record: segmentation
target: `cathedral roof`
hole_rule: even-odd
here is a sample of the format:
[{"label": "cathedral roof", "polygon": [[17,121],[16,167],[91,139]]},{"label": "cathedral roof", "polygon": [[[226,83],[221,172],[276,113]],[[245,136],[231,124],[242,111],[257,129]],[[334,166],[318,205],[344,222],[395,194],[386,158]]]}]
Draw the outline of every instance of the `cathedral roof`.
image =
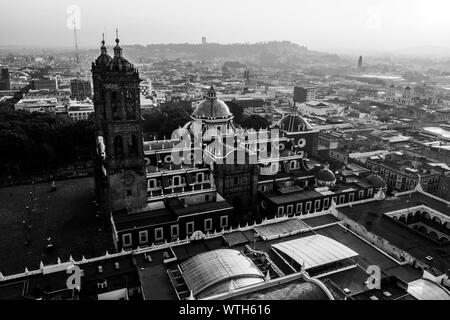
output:
[{"label": "cathedral roof", "polygon": [[116,45],[114,48],[114,58],[108,63],[107,68],[110,71],[132,71],[134,70],[134,66],[127,60],[123,57],[122,53],[122,49],[119,44],[119,40],[117,37],[116,41]]},{"label": "cathedral roof", "polygon": [[102,43],[101,49],[101,53],[94,62],[98,65],[106,65],[112,60],[111,56],[107,54],[107,49],[105,44],[105,40],[103,38]]},{"label": "cathedral roof", "polygon": [[294,132],[307,131],[312,130],[312,127],[305,119],[298,115],[293,114],[289,114],[285,116],[280,120],[279,125],[280,129],[285,131],[288,132]]},{"label": "cathedral roof", "polygon": [[232,114],[229,109],[226,103],[216,97],[216,93],[212,85],[208,92],[208,96],[205,96],[204,100],[200,102],[192,114],[193,117],[198,118],[218,118],[223,119],[232,117]]},{"label": "cathedral roof", "polygon": [[381,188],[385,186],[386,186],[386,182],[380,176],[375,174],[372,174],[365,178],[365,180],[369,183],[375,188]]},{"label": "cathedral roof", "polygon": [[328,165],[325,165],[325,167],[319,171],[318,171],[316,175],[316,179],[320,181],[330,182],[334,182],[336,179],[335,175],[328,167]]}]

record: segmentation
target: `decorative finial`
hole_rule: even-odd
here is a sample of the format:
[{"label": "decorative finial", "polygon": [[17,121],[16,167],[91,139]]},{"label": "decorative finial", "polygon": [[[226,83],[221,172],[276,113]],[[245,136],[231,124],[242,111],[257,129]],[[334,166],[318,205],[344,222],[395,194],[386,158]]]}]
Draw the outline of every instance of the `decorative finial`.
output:
[{"label": "decorative finial", "polygon": [[118,35],[118,30],[116,27],[116,38],[115,43],[116,41],[116,46],[114,48],[114,53],[115,57],[122,57],[122,49],[119,44],[120,41]]},{"label": "decorative finial", "polygon": [[102,33],[101,50],[101,54],[106,54],[107,52],[106,46],[105,44],[105,40],[104,33]]},{"label": "decorative finial", "polygon": [[216,98],[216,92],[212,83],[211,84],[210,89],[208,91],[208,97],[211,98]]}]

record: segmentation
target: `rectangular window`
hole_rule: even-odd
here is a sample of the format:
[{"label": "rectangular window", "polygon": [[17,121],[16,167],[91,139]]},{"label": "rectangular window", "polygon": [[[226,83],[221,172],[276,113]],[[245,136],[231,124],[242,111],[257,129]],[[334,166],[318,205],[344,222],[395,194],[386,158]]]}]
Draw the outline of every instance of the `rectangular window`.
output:
[{"label": "rectangular window", "polygon": [[220,226],[223,230],[223,228],[227,228],[228,226],[228,216],[221,216],[220,219]]},{"label": "rectangular window", "polygon": [[350,193],[352,194],[349,194],[349,202],[353,202],[354,200],[354,193]]},{"label": "rectangular window", "polygon": [[148,183],[148,187],[149,189],[153,189],[156,188],[156,180],[154,179],[150,179]]},{"label": "rectangular window", "polygon": [[211,218],[209,219],[205,219],[204,224],[204,228],[205,232],[211,231],[212,229],[212,220]]},{"label": "rectangular window", "polygon": [[287,208],[287,214],[289,217],[293,215],[293,205],[288,205]]},{"label": "rectangular window", "polygon": [[234,177],[234,185],[238,185],[239,183],[239,177]]},{"label": "rectangular window", "polygon": [[148,242],[148,231],[144,230],[145,231],[139,231],[139,245],[146,245]]},{"label": "rectangular window", "polygon": [[368,197],[372,197],[373,193],[373,189],[371,187],[369,190],[368,188],[367,195]]},{"label": "rectangular window", "polygon": [[311,209],[311,202],[307,202],[306,205],[306,213],[310,213]]},{"label": "rectangular window", "polygon": [[188,236],[192,235],[192,234],[194,231],[194,222],[190,222],[186,223],[186,232]]},{"label": "rectangular window", "polygon": [[179,235],[179,226],[177,225],[172,225],[171,228],[171,236],[172,240],[178,239]]},{"label": "rectangular window", "polygon": [[205,202],[209,202],[210,197],[208,196],[210,195],[206,195],[205,198]]},{"label": "rectangular window", "polygon": [[338,204],[341,204],[345,202],[345,195],[340,195],[339,198]]},{"label": "rectangular window", "polygon": [[302,203],[297,203],[296,208],[296,214],[301,214],[302,212]]},{"label": "rectangular window", "polygon": [[360,190],[359,193],[358,198],[359,196],[359,200],[360,199],[364,198],[364,190]]},{"label": "rectangular window", "polygon": [[290,164],[290,169],[295,169],[296,167],[296,161],[291,161]]},{"label": "rectangular window", "polygon": [[123,234],[122,237],[123,247],[131,247],[132,245],[132,237],[131,233],[125,233],[127,234]]},{"label": "rectangular window", "polygon": [[155,242],[160,241],[162,241],[164,238],[163,232],[163,228],[161,227],[159,228],[155,228]]},{"label": "rectangular window", "polygon": [[278,217],[282,217],[284,214],[284,206],[280,206],[282,207],[278,207],[277,215]]},{"label": "rectangular window", "polygon": [[325,210],[329,208],[329,200],[330,200],[329,198],[325,198],[324,201],[323,205],[323,209]]},{"label": "rectangular window", "polygon": [[315,211],[318,211],[320,208],[320,200],[316,200],[315,203]]}]

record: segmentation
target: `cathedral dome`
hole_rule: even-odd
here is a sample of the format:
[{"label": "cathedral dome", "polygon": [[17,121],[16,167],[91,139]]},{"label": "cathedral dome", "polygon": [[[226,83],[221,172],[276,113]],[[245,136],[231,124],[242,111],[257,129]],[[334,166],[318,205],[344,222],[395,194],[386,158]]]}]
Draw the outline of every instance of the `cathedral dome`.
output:
[{"label": "cathedral dome", "polygon": [[119,58],[115,57],[108,63],[107,68],[110,71],[133,71],[134,69],[134,67],[129,61],[124,58],[120,57]]},{"label": "cathedral dome", "polygon": [[332,183],[330,182],[335,182],[336,180],[335,174],[329,169],[328,165],[325,165],[325,167],[317,172],[316,177],[317,180],[323,182],[327,182]]},{"label": "cathedral dome", "polygon": [[104,39],[102,40],[101,53],[95,61],[96,65],[106,65],[112,60],[111,56],[107,54],[107,50]]},{"label": "cathedral dome", "polygon": [[312,130],[312,126],[303,118],[301,116],[293,114],[289,114],[285,116],[279,121],[279,126],[281,130],[283,130],[287,132],[296,132],[307,131]]},{"label": "cathedral dome", "polygon": [[100,54],[95,61],[96,64],[99,65],[106,65],[113,59],[107,54]]},{"label": "cathedral dome", "polygon": [[232,114],[229,109],[226,103],[216,97],[216,93],[213,87],[211,87],[208,92],[208,96],[206,96],[204,100],[199,103],[196,108],[192,114],[193,117],[198,119],[205,118],[222,119],[226,119],[232,117]]},{"label": "cathedral dome", "polygon": [[365,180],[369,183],[376,189],[382,188],[386,186],[386,183],[383,178],[382,179],[379,175],[373,174],[372,174],[365,178]]},{"label": "cathedral dome", "polygon": [[117,37],[116,41],[116,45],[114,48],[114,58],[108,63],[107,68],[110,71],[134,71],[134,66],[127,60],[122,56],[122,49],[119,45],[119,40]]}]

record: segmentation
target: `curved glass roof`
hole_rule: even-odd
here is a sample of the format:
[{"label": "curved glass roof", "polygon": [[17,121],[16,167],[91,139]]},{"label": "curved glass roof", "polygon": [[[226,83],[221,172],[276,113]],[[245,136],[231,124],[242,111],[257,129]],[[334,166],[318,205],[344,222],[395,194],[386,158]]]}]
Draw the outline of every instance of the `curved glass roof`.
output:
[{"label": "curved glass roof", "polygon": [[264,281],[264,276],[261,272],[251,260],[239,251],[228,249],[221,249],[199,254],[180,264],[183,277],[188,287],[197,298],[201,298],[225,292],[249,285],[259,283]]},{"label": "curved glass roof", "polygon": [[297,239],[272,245],[273,248],[282,252],[291,258],[300,265],[304,265],[306,270],[312,268],[350,258],[358,255],[357,253],[344,245],[332,239],[322,235],[313,235],[311,236]]},{"label": "curved glass roof", "polygon": [[450,292],[441,286],[427,279],[419,279],[409,283],[408,286],[407,292],[419,300],[450,300]]}]

